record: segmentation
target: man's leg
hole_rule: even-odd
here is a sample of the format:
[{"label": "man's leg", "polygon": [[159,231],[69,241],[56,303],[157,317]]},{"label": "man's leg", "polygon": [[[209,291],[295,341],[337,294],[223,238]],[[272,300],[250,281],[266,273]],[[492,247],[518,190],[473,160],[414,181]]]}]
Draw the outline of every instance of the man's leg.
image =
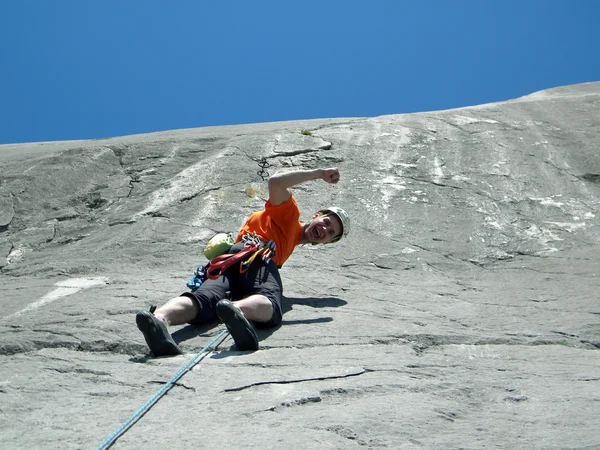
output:
[{"label": "man's leg", "polygon": [[241,351],[254,350],[258,350],[258,337],[254,328],[250,321],[261,323],[269,322],[273,315],[273,307],[271,301],[266,297],[262,295],[252,295],[243,299],[233,302],[226,299],[219,301],[216,306],[217,315],[226,326],[235,342],[237,349]]},{"label": "man's leg", "polygon": [[155,356],[161,356],[176,355],[182,353],[170,334],[167,328],[170,319],[178,320],[181,316],[185,316],[190,308],[180,301],[179,298],[172,299],[154,312],[163,311],[157,315],[147,311],[139,311],[136,315],[136,323],[138,327],[143,334],[147,345]]},{"label": "man's leg", "polygon": [[[234,294],[234,298],[242,298],[236,301],[222,300],[217,303],[217,314],[229,330],[239,350],[258,350],[258,338],[253,326],[249,321],[253,321],[257,326],[269,327],[278,325],[281,321],[282,315],[281,311],[282,285],[277,266],[273,260],[266,264],[257,262],[246,272],[238,277]],[[252,294],[244,296],[244,292]]]},{"label": "man's leg", "polygon": [[179,325],[188,323],[195,319],[198,314],[199,310],[198,302],[195,300],[187,296],[180,296],[172,299],[157,309],[154,313],[155,317],[169,325]]},{"label": "man's leg", "polygon": [[157,356],[176,355],[182,353],[178,346],[168,331],[167,326],[187,323],[195,319],[199,311],[199,307],[196,300],[186,296],[179,296],[170,300],[152,313],[145,311],[138,312],[136,316],[136,322],[138,327],[142,332],[147,344],[154,355]]},{"label": "man's leg", "polygon": [[244,280],[243,286],[245,290],[257,292],[236,301],[222,300],[217,303],[217,314],[229,330],[239,350],[258,350],[258,337],[254,328],[250,321],[254,322],[258,326],[270,326],[277,325],[281,320],[280,298],[282,293],[281,283],[276,266],[272,262],[272,267],[268,268],[263,266],[252,275]]},{"label": "man's leg", "polygon": [[136,322],[152,352],[157,356],[172,355],[182,353],[167,329],[167,325],[179,325],[192,322],[196,324],[211,322],[217,318],[215,306],[220,299],[225,298],[230,286],[229,280],[226,276],[215,280],[207,280],[193,293],[185,293],[178,297],[173,298],[152,313],[144,311],[140,312],[136,315]]}]

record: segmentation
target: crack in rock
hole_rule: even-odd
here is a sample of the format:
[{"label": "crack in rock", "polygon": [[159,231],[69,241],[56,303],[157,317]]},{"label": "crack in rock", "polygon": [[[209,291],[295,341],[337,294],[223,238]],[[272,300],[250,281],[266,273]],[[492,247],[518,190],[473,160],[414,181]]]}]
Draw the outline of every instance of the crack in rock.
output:
[{"label": "crack in rock", "polygon": [[262,385],[275,384],[287,384],[307,382],[314,381],[320,381],[334,379],[338,379],[359,376],[374,370],[370,369],[362,369],[361,371],[343,375],[338,375],[318,377],[305,378],[301,379],[283,380],[262,381],[249,384],[237,387],[224,389],[224,392],[230,392],[239,391],[253,387]]},{"label": "crack in rock", "polygon": [[124,149],[114,146],[107,146],[113,152],[115,156],[118,160],[120,167],[123,172],[129,179],[128,186],[129,190],[125,198],[129,198],[134,190],[134,184],[132,183],[140,182],[139,175],[134,174],[132,175],[131,169],[127,169],[124,164],[123,160],[124,150],[128,148],[126,145]]},{"label": "crack in rock", "polygon": [[196,193],[192,194],[189,196],[181,198],[179,201],[181,203],[188,201],[212,191],[216,191],[221,189],[221,187],[210,187],[212,188],[207,188]]},{"label": "crack in rock", "polygon": [[399,178],[404,178],[419,182],[430,184],[441,187],[446,187],[459,190],[462,190],[463,188],[459,186],[456,186],[442,183],[434,181],[435,180],[429,180],[421,178],[407,176],[405,175],[398,175]]},{"label": "crack in rock", "polygon": [[329,148],[319,149],[308,149],[292,151],[284,153],[280,153],[275,155],[272,155],[265,158],[269,159],[272,159],[284,157],[296,156],[298,155],[312,153],[317,152],[320,150],[327,150],[332,146],[329,146]]},{"label": "crack in rock", "polygon": [[[397,337],[390,341],[379,339],[377,343],[388,345],[395,342],[395,339],[404,340],[411,343],[416,354],[420,356],[428,349],[446,345],[471,345],[475,346],[486,345],[511,345],[528,346],[555,345],[578,346],[574,343],[567,343],[563,340],[553,339],[545,339],[541,338],[531,340],[526,337],[520,337],[508,338],[503,337],[491,338],[474,338],[470,336],[459,336],[415,335],[403,335]],[[578,340],[582,344],[592,344],[590,350],[597,348],[593,343],[584,342],[583,340]]]},{"label": "crack in rock", "polygon": [[368,446],[369,444],[366,440],[360,439],[358,435],[351,429],[341,425],[332,425],[325,428],[325,430],[333,433],[343,438],[354,441],[361,446]]},{"label": "crack in rock", "polygon": [[390,270],[391,270],[394,268],[386,266],[372,262],[369,263],[369,264],[379,269]]},{"label": "crack in rock", "polygon": [[109,352],[119,354],[129,354],[144,353],[148,350],[146,345],[133,343],[124,343],[99,341],[89,342],[57,341],[38,340],[33,340],[5,342],[0,342],[0,356],[5,356],[24,353],[27,353],[49,348],[63,348],[69,350],[93,353],[102,352]]},{"label": "crack in rock", "polygon": [[9,208],[5,204],[0,212],[0,226],[0,233],[6,232],[9,228],[14,219],[14,197],[12,193],[8,195],[10,195],[10,199],[11,203]]},{"label": "crack in rock", "polygon": [[329,128],[335,128],[339,126],[358,124],[362,123],[360,122],[364,122],[369,119],[367,118],[359,118],[361,119],[357,119],[343,122],[334,122],[318,126],[316,128],[312,128],[311,131],[314,132],[322,130],[325,130]]},{"label": "crack in rock", "polygon": [[191,390],[195,392],[196,388],[192,386],[188,386],[182,383],[177,382],[173,382],[171,383],[159,380],[151,380],[147,382],[150,383],[163,385],[167,385],[167,384],[184,388],[187,390]]},{"label": "crack in rock", "polygon": [[[263,348],[300,348],[304,349],[311,348],[337,346],[386,345],[412,345],[413,349],[417,356],[423,355],[428,349],[448,345],[469,345],[473,346],[500,345],[528,346],[559,345],[587,350],[596,350],[600,348],[600,342],[590,341],[583,339],[573,339],[569,340],[554,338],[537,338],[533,336],[496,337],[478,338],[466,335],[433,335],[429,334],[417,335],[402,334],[400,335],[384,336],[372,339],[366,342],[338,343],[319,343],[314,344],[307,343],[290,346],[266,347]],[[240,390],[260,384],[280,384],[307,381],[319,380],[320,378],[300,380],[260,382],[237,388],[233,388],[228,390]],[[360,372],[349,376],[360,375],[364,372]],[[365,368],[365,373],[373,370]]]},{"label": "crack in rock", "polygon": [[285,407],[287,408],[297,406],[305,405],[313,403],[318,403],[322,401],[321,396],[315,396],[311,397],[304,397],[298,400],[291,401],[287,402],[282,402],[277,406],[271,407],[263,411],[277,411],[281,407]]},{"label": "crack in rock", "polygon": [[47,367],[46,370],[56,371],[56,372],[64,374],[76,373],[81,374],[88,374],[102,376],[111,376],[111,373],[102,371],[98,371],[90,369],[80,368],[53,368]]}]

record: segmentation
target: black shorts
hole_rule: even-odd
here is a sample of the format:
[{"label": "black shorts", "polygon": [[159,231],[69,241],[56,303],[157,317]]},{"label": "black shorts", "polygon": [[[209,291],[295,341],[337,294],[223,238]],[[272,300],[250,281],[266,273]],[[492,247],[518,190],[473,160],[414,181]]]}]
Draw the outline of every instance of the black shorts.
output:
[{"label": "black shorts", "polygon": [[[208,279],[194,292],[187,292],[180,294],[196,300],[199,306],[199,312],[196,317],[191,323],[198,324],[208,323],[218,319],[215,308],[218,301],[227,297],[227,291],[231,292],[231,301],[240,300],[254,294],[263,295],[269,299],[273,306],[273,315],[269,321],[255,324],[260,327],[270,327],[278,325],[282,319],[282,283],[278,268],[272,258],[267,265],[259,256],[254,261],[248,270],[244,274],[239,274],[239,265],[235,264],[226,271],[224,275],[215,280]],[[243,249],[243,243],[237,243],[227,253],[235,253]]]}]

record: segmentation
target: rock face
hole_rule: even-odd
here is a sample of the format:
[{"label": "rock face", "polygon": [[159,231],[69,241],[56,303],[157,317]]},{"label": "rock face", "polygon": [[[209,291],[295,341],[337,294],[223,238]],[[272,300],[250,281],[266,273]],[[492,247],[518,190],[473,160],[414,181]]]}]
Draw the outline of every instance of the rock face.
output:
[{"label": "rock face", "polygon": [[343,179],[335,186],[315,180],[292,189],[307,221],[315,210],[334,204],[343,207],[352,216],[353,233],[339,245],[299,247],[281,271],[287,299],[283,325],[261,333],[261,349],[254,353],[230,351],[230,337],[183,376],[153,408],[115,443],[115,448],[572,448],[600,445],[598,414],[600,410],[600,240],[600,82],[547,90],[511,101],[446,111],[376,117],[302,121],[183,130],[94,141],[0,145],[0,439],[4,448],[92,448],[103,442],[222,329],[222,325],[172,327],[186,355],[151,359],[134,319],[135,312],[178,295],[197,265],[205,262],[202,247],[217,231],[235,232],[251,212],[262,207],[267,196],[267,183],[258,176],[296,168],[339,167]]}]

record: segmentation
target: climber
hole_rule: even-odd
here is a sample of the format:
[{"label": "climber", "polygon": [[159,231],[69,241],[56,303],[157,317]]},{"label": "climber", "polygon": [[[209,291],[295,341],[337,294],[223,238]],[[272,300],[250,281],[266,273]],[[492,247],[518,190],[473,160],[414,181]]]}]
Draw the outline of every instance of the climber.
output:
[{"label": "climber", "polygon": [[[186,323],[203,324],[219,319],[226,325],[235,343],[236,348],[241,351],[258,349],[258,338],[253,324],[258,327],[274,327],[282,321],[282,283],[278,269],[285,263],[298,244],[324,244],[337,242],[348,234],[350,229],[349,217],[342,208],[332,207],[316,212],[310,221],[301,224],[299,208],[289,188],[311,180],[320,179],[332,184],[338,183],[340,176],[336,167],[328,169],[299,170],[272,176],[268,180],[269,198],[263,210],[253,213],[240,230],[234,244],[227,253],[234,254],[243,250],[252,241],[262,247],[261,256],[252,260],[243,270],[239,264],[233,265],[215,279],[206,279],[199,288],[192,292],[186,292],[174,298],[155,310],[137,312],[136,322],[153,354],[159,356],[180,354],[181,350],[168,332],[167,325],[178,325]],[[231,300],[226,298],[229,292]]]}]

